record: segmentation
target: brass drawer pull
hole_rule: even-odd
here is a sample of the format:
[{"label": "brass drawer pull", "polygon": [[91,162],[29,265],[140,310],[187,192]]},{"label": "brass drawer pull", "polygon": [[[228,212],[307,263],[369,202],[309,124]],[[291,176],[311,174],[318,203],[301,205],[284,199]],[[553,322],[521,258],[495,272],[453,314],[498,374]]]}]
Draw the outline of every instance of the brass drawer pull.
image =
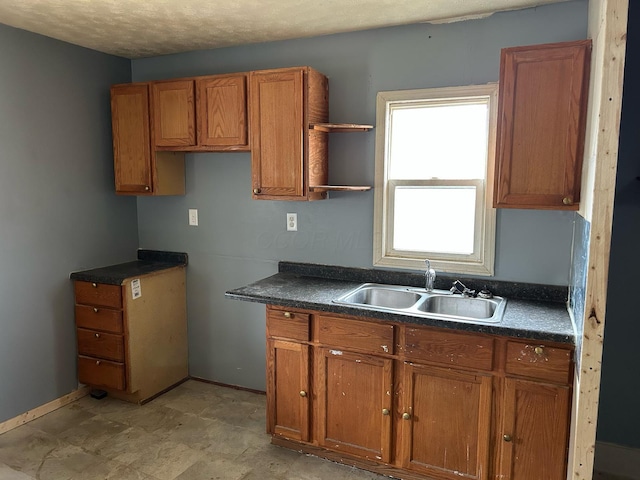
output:
[{"label": "brass drawer pull", "polygon": [[100,334],[99,333],[95,333],[95,337],[98,338],[100,338]]},{"label": "brass drawer pull", "polygon": [[305,397],[307,396],[307,392],[303,390],[299,392],[299,394],[301,397]]},{"label": "brass drawer pull", "polygon": [[411,419],[411,415],[410,414],[405,412],[406,413],[403,413],[402,417],[404,420],[408,420]]},{"label": "brass drawer pull", "polygon": [[94,306],[93,311],[96,313],[100,312],[99,311],[99,309],[95,307]]},{"label": "brass drawer pull", "polygon": [[534,349],[535,354],[539,355],[543,355],[544,353],[544,348],[541,346],[536,346]]},{"label": "brass drawer pull", "polygon": [[283,314],[285,318],[293,318],[294,315],[290,312],[284,312],[284,314]]},{"label": "brass drawer pull", "polygon": [[506,442],[511,442],[512,440],[512,436],[507,434],[503,435],[503,440]]},{"label": "brass drawer pull", "polygon": [[97,288],[97,283],[92,283],[92,287]]},{"label": "brass drawer pull", "polygon": [[101,361],[99,360],[98,361],[97,359],[96,364],[98,367],[101,363]]},{"label": "brass drawer pull", "polygon": [[385,416],[389,416],[390,414],[390,410],[386,408],[385,407],[382,411],[382,414]]}]

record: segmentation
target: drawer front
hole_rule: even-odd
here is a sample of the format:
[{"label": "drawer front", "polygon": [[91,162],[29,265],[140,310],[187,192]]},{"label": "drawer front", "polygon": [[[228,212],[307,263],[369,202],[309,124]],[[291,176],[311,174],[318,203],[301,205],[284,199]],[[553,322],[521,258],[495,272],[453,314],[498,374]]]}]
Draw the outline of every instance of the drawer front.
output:
[{"label": "drawer front", "polygon": [[75,317],[77,327],[97,330],[114,333],[123,333],[123,326],[122,311],[99,307],[94,307],[86,305],[75,305]]},{"label": "drawer front", "polygon": [[121,362],[124,362],[124,343],[123,336],[119,335],[78,328],[77,330],[78,354]]},{"label": "drawer front", "polygon": [[74,283],[76,303],[80,304],[91,305],[104,306],[116,308],[122,308],[122,297],[121,286],[88,282],[76,281]]},{"label": "drawer front", "polygon": [[508,374],[520,375],[548,381],[556,383],[566,384],[570,383],[572,350],[568,349],[552,347],[537,343],[529,343],[510,341],[507,344],[507,351],[505,371]]},{"label": "drawer front", "polygon": [[406,360],[410,361],[419,360],[438,363],[450,366],[455,365],[490,371],[493,367],[494,340],[486,337],[450,332],[443,332],[425,329],[406,327],[404,335],[404,348]]},{"label": "drawer front", "polygon": [[325,316],[318,316],[318,341],[323,344],[333,347],[341,347],[350,350],[373,354],[394,354],[394,326],[370,321],[364,321]]},{"label": "drawer front", "polygon": [[269,309],[267,313],[267,337],[277,337],[301,341],[309,341],[309,315],[289,310],[283,310]]},{"label": "drawer front", "polygon": [[124,364],[82,356],[78,357],[78,376],[80,382],[92,386],[109,388],[117,390],[125,390],[125,371]]}]

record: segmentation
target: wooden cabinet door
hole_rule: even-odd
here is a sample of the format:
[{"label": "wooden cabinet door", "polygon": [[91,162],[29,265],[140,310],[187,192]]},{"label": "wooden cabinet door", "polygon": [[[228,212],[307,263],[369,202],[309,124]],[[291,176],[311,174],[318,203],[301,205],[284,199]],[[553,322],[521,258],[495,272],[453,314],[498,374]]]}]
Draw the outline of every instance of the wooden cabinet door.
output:
[{"label": "wooden cabinet door", "polygon": [[316,366],[317,382],[315,390],[317,396],[318,438],[319,445],[329,449],[343,452],[379,462],[389,462],[391,458],[391,417],[393,398],[392,360],[388,359],[319,347],[316,357]]},{"label": "wooden cabinet door", "polygon": [[267,339],[267,432],[294,440],[309,441],[310,394],[309,387],[309,346],[297,343],[278,340]]},{"label": "wooden cabinet door", "polygon": [[499,450],[497,478],[508,480],[564,479],[566,475],[566,463],[567,459],[570,391],[569,387],[551,385],[509,378],[505,378],[502,428],[499,432],[498,445]]},{"label": "wooden cabinet door", "polygon": [[498,143],[494,198],[494,207],[556,209],[576,210],[579,202],[585,131],[591,40],[503,49],[501,55],[500,88],[498,114]]},{"label": "wooden cabinet door", "polygon": [[193,80],[178,80],[176,81],[156,82],[152,84],[153,137],[154,145],[159,147],[166,146],[172,146],[179,147],[196,145],[195,120],[195,93]]},{"label": "wooden cabinet door", "polygon": [[111,102],[115,182],[116,193],[152,193],[152,175],[149,120],[149,96],[147,84],[134,84],[130,85],[116,85],[111,87]]},{"label": "wooden cabinet door", "polygon": [[244,74],[237,75],[206,77],[197,80],[197,96],[198,104],[197,113],[198,135],[198,144],[208,146],[244,146],[248,145],[247,131],[246,84],[246,78]]},{"label": "wooden cabinet door", "polygon": [[267,197],[295,199],[304,199],[306,186],[304,182],[304,136],[308,127],[305,123],[304,106],[304,73],[302,69],[285,69],[279,70],[250,72],[250,104],[252,175],[252,186],[255,198]]},{"label": "wooden cabinet door", "polygon": [[489,442],[491,413],[492,379],[491,375],[405,363],[402,388],[400,431],[402,467],[441,479],[488,479]]}]

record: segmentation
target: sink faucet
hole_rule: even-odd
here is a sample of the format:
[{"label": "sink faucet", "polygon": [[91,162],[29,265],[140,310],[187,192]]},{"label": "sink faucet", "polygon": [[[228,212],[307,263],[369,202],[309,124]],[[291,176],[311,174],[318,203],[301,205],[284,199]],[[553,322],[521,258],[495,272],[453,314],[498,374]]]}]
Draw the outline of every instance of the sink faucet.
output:
[{"label": "sink faucet", "polygon": [[435,270],[431,268],[430,260],[425,259],[426,268],[425,275],[425,290],[428,292],[432,291],[434,287],[434,283],[436,278],[436,274]]},{"label": "sink faucet", "polygon": [[458,293],[463,295],[464,296],[469,297],[473,297],[477,296],[475,291],[468,288],[461,282],[459,280],[455,280],[452,285],[450,289],[450,291],[454,294]]}]

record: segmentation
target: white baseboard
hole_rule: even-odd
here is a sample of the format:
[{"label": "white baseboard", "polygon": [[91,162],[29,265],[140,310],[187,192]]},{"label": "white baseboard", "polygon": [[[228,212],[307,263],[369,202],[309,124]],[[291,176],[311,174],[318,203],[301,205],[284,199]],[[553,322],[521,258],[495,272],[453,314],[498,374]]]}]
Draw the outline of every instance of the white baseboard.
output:
[{"label": "white baseboard", "polygon": [[640,480],[640,449],[631,448],[614,444],[602,442],[596,442],[595,457],[595,465],[594,470],[600,472],[622,476],[634,480]]},{"label": "white baseboard", "polygon": [[91,387],[84,386],[66,395],[35,408],[15,417],[0,423],[0,434],[4,433],[15,428],[51,412],[85,396],[91,391]]}]

